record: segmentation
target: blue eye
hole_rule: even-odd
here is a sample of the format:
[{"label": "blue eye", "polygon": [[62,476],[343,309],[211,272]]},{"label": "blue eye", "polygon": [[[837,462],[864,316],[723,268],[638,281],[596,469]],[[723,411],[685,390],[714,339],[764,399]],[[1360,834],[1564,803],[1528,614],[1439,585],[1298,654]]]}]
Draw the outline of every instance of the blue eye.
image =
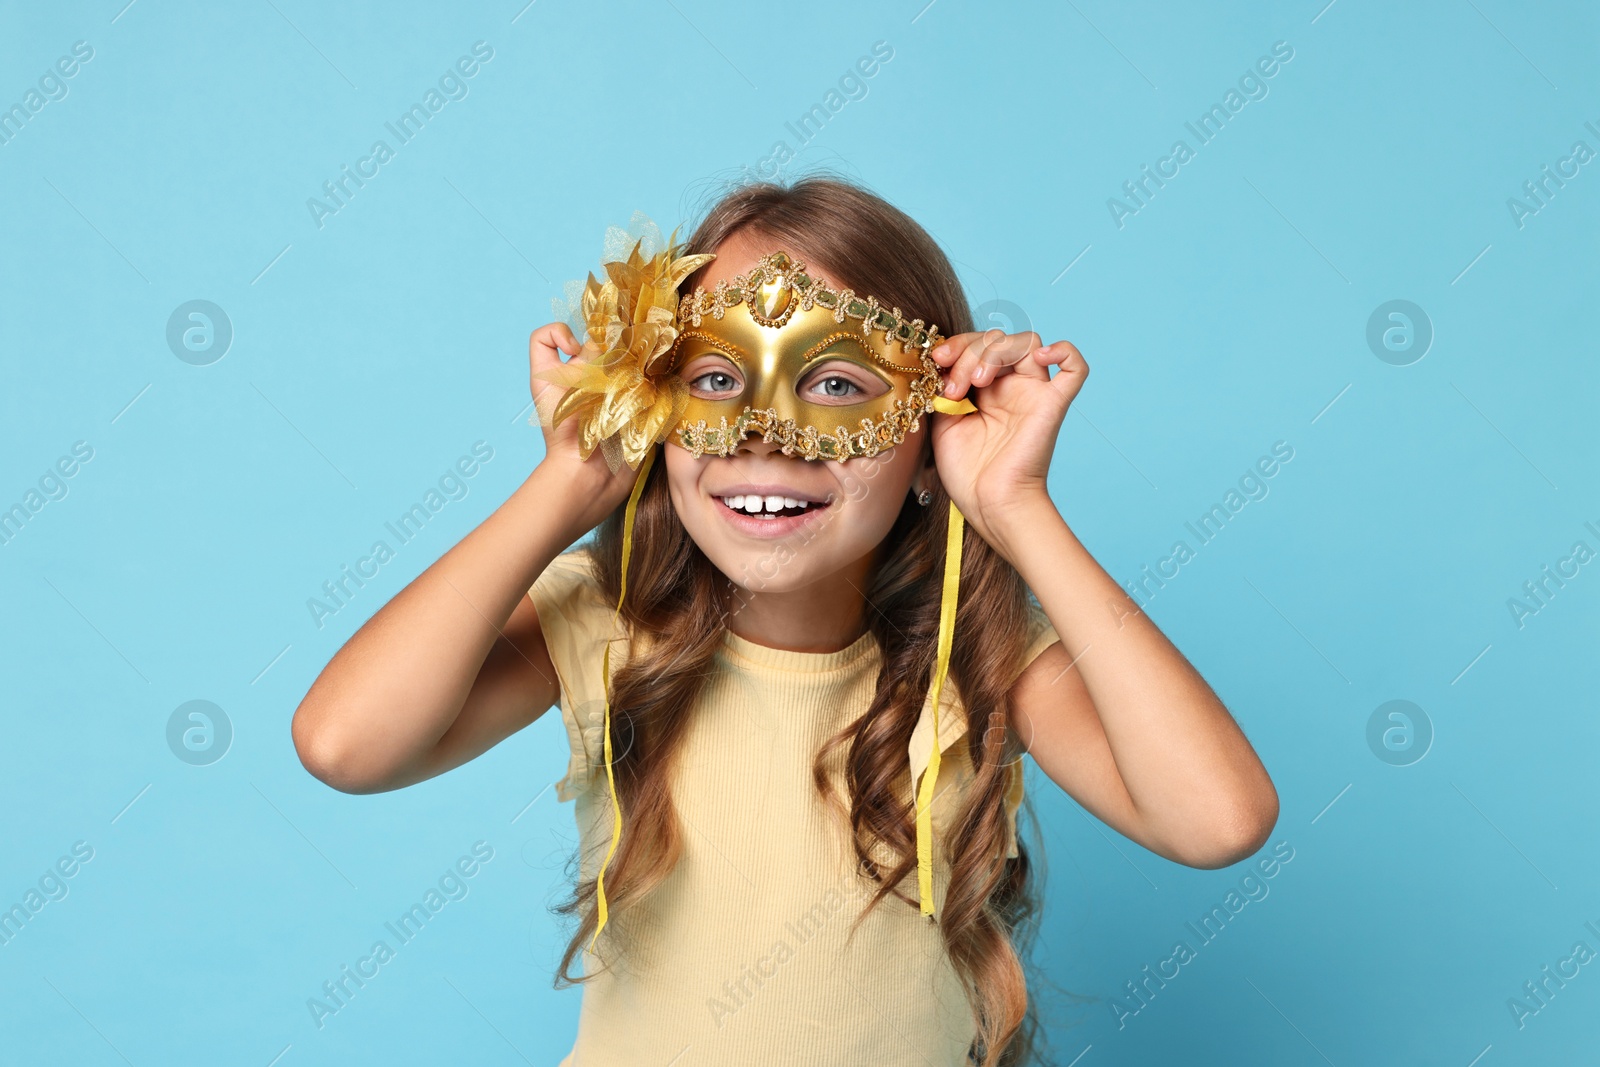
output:
[{"label": "blue eye", "polygon": [[854,382],[842,376],[834,375],[820,379],[817,386],[824,395],[835,398],[848,397],[862,392],[861,388]]},{"label": "blue eye", "polygon": [[739,387],[739,382],[731,375],[721,370],[712,370],[704,373],[691,380],[690,384],[709,392],[718,393],[733,391]]},{"label": "blue eye", "polygon": [[797,393],[812,403],[845,407],[862,404],[887,392],[892,387],[872,370],[862,365],[863,360],[852,359],[847,353],[820,360],[797,385]]}]

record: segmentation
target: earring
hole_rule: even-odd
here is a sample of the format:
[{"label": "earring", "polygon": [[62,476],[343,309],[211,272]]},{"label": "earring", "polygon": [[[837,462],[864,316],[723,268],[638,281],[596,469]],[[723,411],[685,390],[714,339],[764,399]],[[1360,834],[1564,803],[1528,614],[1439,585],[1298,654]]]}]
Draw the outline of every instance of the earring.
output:
[{"label": "earring", "polygon": [[931,490],[925,489],[918,494],[917,501],[920,506],[927,507],[932,503],[933,497]]}]

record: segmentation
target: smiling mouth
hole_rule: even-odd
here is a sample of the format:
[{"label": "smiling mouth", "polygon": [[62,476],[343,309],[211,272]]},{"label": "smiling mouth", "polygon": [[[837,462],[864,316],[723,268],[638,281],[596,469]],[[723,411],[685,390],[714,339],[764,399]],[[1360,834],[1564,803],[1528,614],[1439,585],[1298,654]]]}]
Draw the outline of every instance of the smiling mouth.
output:
[{"label": "smiling mouth", "polygon": [[809,510],[819,510],[828,506],[826,502],[816,502],[797,499],[793,497],[774,495],[743,494],[717,498],[721,504],[730,510],[755,518],[773,520],[780,518],[803,515]]}]

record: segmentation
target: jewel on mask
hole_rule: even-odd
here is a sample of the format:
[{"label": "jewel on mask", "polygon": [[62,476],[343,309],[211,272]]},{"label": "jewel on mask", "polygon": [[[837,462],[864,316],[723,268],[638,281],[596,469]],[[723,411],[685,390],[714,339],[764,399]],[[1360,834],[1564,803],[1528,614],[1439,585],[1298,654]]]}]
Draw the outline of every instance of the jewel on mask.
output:
[{"label": "jewel on mask", "polygon": [[764,326],[777,327],[787,322],[794,309],[796,302],[786,274],[776,273],[753,289],[749,305],[752,318]]}]

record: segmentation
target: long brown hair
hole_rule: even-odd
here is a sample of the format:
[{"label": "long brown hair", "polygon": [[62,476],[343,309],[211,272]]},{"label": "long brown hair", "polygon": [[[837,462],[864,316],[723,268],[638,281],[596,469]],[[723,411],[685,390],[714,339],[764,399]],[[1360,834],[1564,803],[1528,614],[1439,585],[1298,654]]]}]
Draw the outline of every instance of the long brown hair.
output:
[{"label": "long brown hair", "polygon": [[[1021,966],[1034,910],[1028,850],[1019,838],[1016,858],[1007,858],[1006,792],[1009,682],[1016,676],[1026,635],[1027,590],[1018,573],[980,538],[970,532],[965,541],[949,677],[964,704],[972,779],[943,844],[952,872],[938,923],[950,958],[972,1005],[977,1034],[973,1050],[982,1067],[1010,1067],[1030,1062],[1039,1030]],[[617,789],[626,821],[606,882],[609,913],[620,920],[672,871],[683,844],[669,789],[673,759],[725,631],[727,583],[687,535],[671,504],[663,463],[656,462],[639,499],[624,614],[631,636],[629,660],[614,675],[611,693]],[[876,610],[865,614],[883,656],[875,697],[862,716],[828,741],[814,762],[813,778],[825,797],[841,764],[856,857],[878,885],[867,907],[918,905],[901,887],[917,866],[906,752],[927,694],[935,654],[949,498],[937,487],[930,507],[906,501],[882,548],[866,597]],[[711,252],[740,231],[767,237],[806,260],[835,286],[848,286],[936,323],[947,336],[973,328],[965,296],[949,260],[921,226],[878,196],[839,179],[812,177],[788,187],[759,183],[735,189],[716,203],[688,241],[687,252]],[[556,976],[558,984],[583,981],[570,971],[596,925],[595,883],[586,878],[560,910],[579,919]],[[614,602],[619,590],[623,508],[618,508],[601,525],[591,551],[602,588]]]}]

